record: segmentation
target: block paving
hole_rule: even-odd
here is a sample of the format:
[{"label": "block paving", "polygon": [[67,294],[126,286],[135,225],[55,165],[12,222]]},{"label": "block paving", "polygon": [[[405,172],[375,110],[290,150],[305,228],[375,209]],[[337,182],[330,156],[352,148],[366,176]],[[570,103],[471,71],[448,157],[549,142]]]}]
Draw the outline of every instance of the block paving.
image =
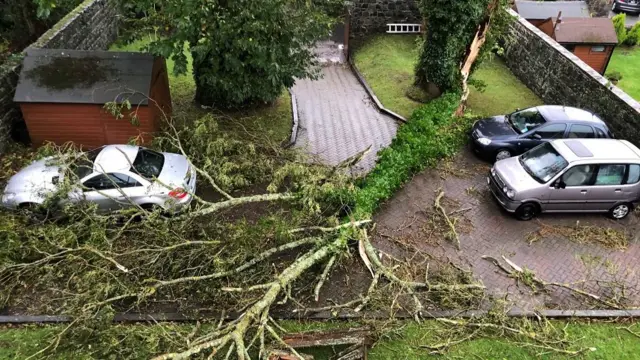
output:
[{"label": "block paving", "polygon": [[[460,266],[471,269],[475,277],[483,282],[491,295],[514,301],[517,307],[530,310],[542,308],[580,309],[607,308],[602,303],[557,287],[550,287],[544,292],[534,292],[528,287],[517,283],[491,262],[481,258],[486,255],[503,261],[501,256],[505,256],[519,266],[528,268],[545,281],[571,285],[597,295],[611,296],[623,290],[619,285],[614,293],[609,285],[614,282],[624,287],[624,304],[628,308],[640,306],[638,266],[640,259],[640,247],[638,231],[640,224],[640,217],[634,213],[621,221],[614,221],[601,214],[544,214],[531,221],[520,221],[504,211],[487,190],[486,179],[490,165],[478,159],[466,149],[445,167],[442,163],[439,169],[429,169],[416,176],[378,211],[375,218],[377,224],[374,240],[379,248],[389,248],[390,238],[412,238],[415,248],[432,256],[447,257]],[[630,239],[628,248],[622,250],[610,249],[591,242],[578,243],[559,235],[551,235],[530,244],[527,240],[530,234],[544,226],[592,226],[612,228],[626,231]],[[449,214],[459,217],[460,247],[459,252],[453,242],[445,239],[430,240],[422,229],[428,218],[424,212],[433,209],[435,197],[440,188],[444,191]]]}]

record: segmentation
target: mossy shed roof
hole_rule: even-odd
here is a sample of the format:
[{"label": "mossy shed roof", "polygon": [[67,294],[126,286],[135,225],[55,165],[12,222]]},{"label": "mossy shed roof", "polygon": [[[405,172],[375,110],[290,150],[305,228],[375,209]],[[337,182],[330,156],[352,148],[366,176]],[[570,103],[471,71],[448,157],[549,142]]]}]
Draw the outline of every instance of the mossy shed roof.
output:
[{"label": "mossy shed roof", "polygon": [[114,101],[122,101],[127,98],[133,105],[146,105],[148,102],[154,59],[152,54],[121,52],[64,50],[56,49],[29,49],[26,54],[13,101],[20,103],[64,103],[103,104]]},{"label": "mossy shed roof", "polygon": [[614,45],[618,43],[618,40],[612,20],[608,18],[563,18],[561,22],[556,21],[554,33],[555,40],[559,43],[566,44],[593,44]]}]

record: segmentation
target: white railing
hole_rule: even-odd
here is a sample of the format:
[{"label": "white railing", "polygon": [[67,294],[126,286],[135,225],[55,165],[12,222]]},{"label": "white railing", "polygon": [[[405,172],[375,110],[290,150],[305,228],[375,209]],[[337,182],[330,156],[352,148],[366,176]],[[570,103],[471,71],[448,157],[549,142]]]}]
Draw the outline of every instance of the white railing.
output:
[{"label": "white railing", "polygon": [[398,34],[403,33],[420,33],[422,25],[420,24],[387,24],[388,30],[385,32],[390,33],[394,33]]}]

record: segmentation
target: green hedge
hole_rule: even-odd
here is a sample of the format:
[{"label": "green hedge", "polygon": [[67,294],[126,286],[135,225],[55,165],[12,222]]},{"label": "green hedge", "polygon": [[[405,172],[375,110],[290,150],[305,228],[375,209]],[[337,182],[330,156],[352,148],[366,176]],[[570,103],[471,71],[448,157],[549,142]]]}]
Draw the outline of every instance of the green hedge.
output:
[{"label": "green hedge", "polygon": [[459,105],[460,95],[456,93],[447,93],[414,111],[408,122],[399,128],[396,136],[391,145],[380,152],[377,165],[372,171],[362,182],[356,196],[356,218],[362,218],[369,217],[383,201],[387,200],[415,174],[429,166],[435,165],[438,160],[444,157],[453,155],[465,141],[465,137],[470,125],[470,117],[454,118],[453,114]]}]

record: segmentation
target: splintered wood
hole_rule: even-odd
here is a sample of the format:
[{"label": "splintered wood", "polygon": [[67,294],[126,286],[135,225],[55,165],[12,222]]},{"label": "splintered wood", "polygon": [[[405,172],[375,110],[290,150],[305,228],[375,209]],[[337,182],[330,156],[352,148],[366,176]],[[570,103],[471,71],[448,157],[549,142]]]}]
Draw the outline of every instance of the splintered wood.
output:
[{"label": "splintered wood", "polygon": [[[283,336],[282,339],[287,345],[294,349],[307,348],[332,347],[346,347],[331,358],[335,360],[354,360],[367,359],[367,349],[372,343],[371,338],[371,331],[368,329],[358,328],[356,329],[343,329],[328,331],[317,331],[289,334]],[[270,360],[299,360],[297,356],[288,351],[276,350],[272,350],[268,358]],[[305,360],[314,360],[313,356],[300,353]]]}]

